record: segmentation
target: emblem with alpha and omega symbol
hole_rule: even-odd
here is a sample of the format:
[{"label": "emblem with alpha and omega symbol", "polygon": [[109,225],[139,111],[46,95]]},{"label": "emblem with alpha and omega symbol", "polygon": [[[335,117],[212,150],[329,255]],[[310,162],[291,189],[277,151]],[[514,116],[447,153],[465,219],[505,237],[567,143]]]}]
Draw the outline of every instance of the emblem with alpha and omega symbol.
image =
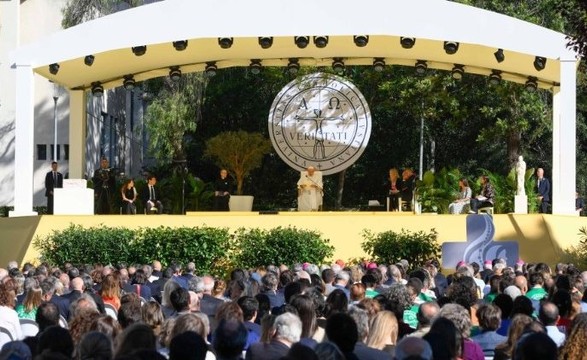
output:
[{"label": "emblem with alpha and omega symbol", "polygon": [[367,102],[356,86],[346,79],[332,74],[314,73],[294,80],[285,86],[276,97],[272,105],[268,121],[269,131],[274,148],[284,162],[296,170],[304,170],[309,166],[313,166],[325,175],[337,173],[352,165],[362,154],[369,141],[371,129],[371,117]]}]

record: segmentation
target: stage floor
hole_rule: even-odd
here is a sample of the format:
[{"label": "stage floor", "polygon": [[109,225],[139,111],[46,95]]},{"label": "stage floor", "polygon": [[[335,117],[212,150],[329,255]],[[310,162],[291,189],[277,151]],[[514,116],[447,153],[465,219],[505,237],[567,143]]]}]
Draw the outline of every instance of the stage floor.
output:
[{"label": "stage floor", "polygon": [[[465,242],[467,238],[467,215],[447,215],[376,212],[290,212],[268,213],[246,212],[191,212],[186,215],[114,215],[68,216],[51,215],[17,218],[0,218],[0,267],[5,265],[10,260],[38,262],[38,253],[31,244],[34,237],[43,237],[55,230],[63,229],[72,224],[78,224],[86,227],[97,226],[121,226],[131,228],[168,226],[172,227],[189,226],[201,226],[224,227],[234,230],[242,227],[270,229],[276,227],[294,226],[298,228],[320,231],[335,247],[334,259],[343,259],[358,258],[366,256],[360,245],[363,240],[361,234],[365,228],[375,232],[408,230],[413,231],[429,231],[436,228],[439,242]],[[493,241],[518,241],[520,257],[527,262],[543,261],[553,264],[561,260],[563,255],[563,250],[579,243],[579,229],[587,225],[587,218],[568,216],[534,214],[528,215],[505,214],[493,216],[494,234]]]}]

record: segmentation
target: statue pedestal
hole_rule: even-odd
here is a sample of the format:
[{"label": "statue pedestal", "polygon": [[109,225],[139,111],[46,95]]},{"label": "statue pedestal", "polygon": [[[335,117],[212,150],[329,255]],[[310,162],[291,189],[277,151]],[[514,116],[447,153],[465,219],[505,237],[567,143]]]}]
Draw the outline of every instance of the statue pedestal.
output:
[{"label": "statue pedestal", "polygon": [[515,208],[515,213],[518,214],[528,214],[528,207],[527,196],[525,195],[515,195],[515,204],[514,202]]}]

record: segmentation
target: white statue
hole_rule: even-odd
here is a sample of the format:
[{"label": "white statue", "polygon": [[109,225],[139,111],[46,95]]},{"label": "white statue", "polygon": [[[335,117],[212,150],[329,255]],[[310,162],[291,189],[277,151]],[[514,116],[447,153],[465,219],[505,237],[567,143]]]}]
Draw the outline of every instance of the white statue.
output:
[{"label": "white statue", "polygon": [[516,169],[517,189],[517,193],[515,194],[525,196],[525,187],[524,185],[526,168],[526,164],[523,159],[523,156],[519,156],[515,169]]}]

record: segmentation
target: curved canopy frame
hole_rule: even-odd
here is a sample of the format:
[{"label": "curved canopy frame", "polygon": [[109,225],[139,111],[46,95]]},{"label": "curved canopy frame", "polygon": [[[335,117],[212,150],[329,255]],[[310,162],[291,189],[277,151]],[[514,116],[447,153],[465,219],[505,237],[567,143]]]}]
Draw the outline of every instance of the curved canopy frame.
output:
[{"label": "curved canopy frame", "polygon": [[[553,125],[553,213],[570,214],[574,212],[575,170],[575,142],[576,54],[567,48],[566,35],[500,14],[448,1],[412,0],[365,0],[358,2],[351,0],[326,1],[302,0],[291,2],[268,0],[223,0],[204,2],[177,0],[167,0],[128,10],[87,22],[51,35],[42,41],[21,47],[11,54],[17,76],[16,147],[15,203],[14,216],[32,214],[33,131],[33,72],[66,87],[70,92],[70,174],[74,177],[82,175],[85,119],[85,94],[98,82],[105,88],[121,86],[125,76],[132,75],[135,82],[168,75],[171,67],[178,67],[183,73],[202,71],[212,62],[216,67],[248,66],[254,58],[264,66],[286,66],[291,58],[298,59],[300,65],[330,66],[336,57],[348,65],[372,65],[375,59],[384,61],[386,65],[415,65],[417,61],[425,61],[428,68],[450,70],[457,64],[466,72],[488,76],[493,73],[500,75],[502,79],[522,83],[532,80],[539,87],[552,90],[554,98]],[[296,44],[295,37],[308,37],[310,43],[303,49]],[[412,48],[406,48],[401,45],[401,37],[416,39]],[[445,49],[446,42],[459,44],[457,51],[450,55]],[[227,49],[219,45],[219,38],[230,38],[233,44]],[[175,50],[173,42],[187,40],[187,47],[183,50]],[[315,37],[327,37],[328,41],[325,47],[316,46]],[[131,48],[147,46],[144,55],[136,56]],[[260,36],[271,38],[271,47],[261,46]],[[368,39],[364,46],[355,40],[357,36]],[[94,58],[90,67],[85,60],[89,54]]]}]

